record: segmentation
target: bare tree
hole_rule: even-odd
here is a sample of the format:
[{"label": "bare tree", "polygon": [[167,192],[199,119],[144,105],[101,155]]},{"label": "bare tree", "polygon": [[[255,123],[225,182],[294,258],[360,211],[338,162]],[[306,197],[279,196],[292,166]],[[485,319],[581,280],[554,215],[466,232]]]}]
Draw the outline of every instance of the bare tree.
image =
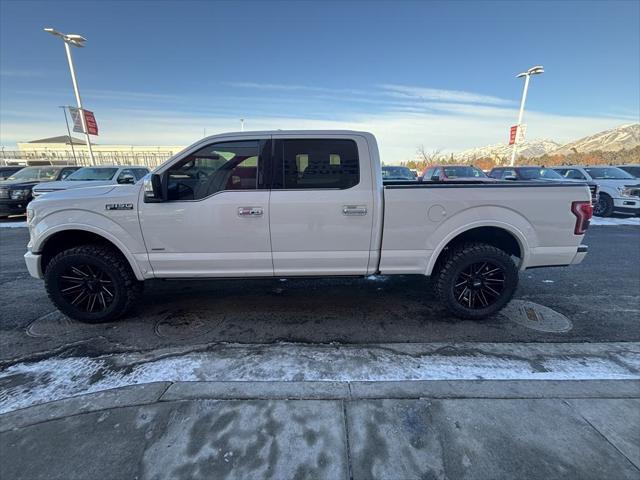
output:
[{"label": "bare tree", "polygon": [[424,162],[428,164],[434,163],[440,160],[442,151],[441,149],[434,149],[428,152],[422,144],[417,147],[417,156],[419,161]]}]

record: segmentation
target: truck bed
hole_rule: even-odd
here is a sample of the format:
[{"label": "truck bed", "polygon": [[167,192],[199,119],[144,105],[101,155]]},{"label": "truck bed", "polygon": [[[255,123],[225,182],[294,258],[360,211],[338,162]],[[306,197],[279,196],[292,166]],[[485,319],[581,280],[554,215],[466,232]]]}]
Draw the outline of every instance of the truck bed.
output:
[{"label": "truck bed", "polygon": [[449,181],[440,183],[420,182],[389,182],[384,184],[384,219],[379,266],[380,273],[416,273],[429,275],[446,245],[463,232],[472,239],[474,234],[467,233],[475,228],[483,229],[483,233],[498,236],[508,233],[518,245],[521,269],[542,266],[568,265],[574,261],[582,236],[574,234],[575,216],[570,210],[573,201],[589,201],[591,197],[588,185],[569,182],[533,182],[501,181],[492,182],[472,181]]}]

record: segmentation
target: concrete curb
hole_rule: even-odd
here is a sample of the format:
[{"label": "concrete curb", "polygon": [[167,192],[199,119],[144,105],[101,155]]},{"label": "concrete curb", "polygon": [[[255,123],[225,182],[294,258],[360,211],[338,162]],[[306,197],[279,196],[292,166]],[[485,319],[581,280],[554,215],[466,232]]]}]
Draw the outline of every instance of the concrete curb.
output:
[{"label": "concrete curb", "polygon": [[510,380],[460,380],[454,381],[435,380],[431,381],[323,382],[262,382],[258,381],[236,382],[158,382],[134,385],[80,395],[16,410],[0,415],[0,432],[17,429],[52,420],[102,410],[164,402],[206,399],[231,400],[336,400],[436,398],[441,399],[553,399],[640,398],[640,380],[600,380],[556,381],[538,380],[534,381]]}]

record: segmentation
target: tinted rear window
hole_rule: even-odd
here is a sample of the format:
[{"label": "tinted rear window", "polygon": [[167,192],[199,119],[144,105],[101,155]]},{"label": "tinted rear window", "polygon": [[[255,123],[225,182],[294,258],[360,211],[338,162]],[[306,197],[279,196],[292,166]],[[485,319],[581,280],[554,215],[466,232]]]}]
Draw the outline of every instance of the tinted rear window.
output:
[{"label": "tinted rear window", "polygon": [[353,140],[331,139],[305,139],[293,140],[281,140],[276,142],[276,154],[274,160],[277,165],[273,188],[298,189],[348,189],[359,183],[359,162],[357,146]]}]

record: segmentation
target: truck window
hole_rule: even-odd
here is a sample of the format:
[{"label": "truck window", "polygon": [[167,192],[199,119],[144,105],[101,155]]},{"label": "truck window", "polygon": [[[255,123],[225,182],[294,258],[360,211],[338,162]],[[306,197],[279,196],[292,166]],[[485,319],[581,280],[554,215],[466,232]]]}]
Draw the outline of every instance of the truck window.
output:
[{"label": "truck window", "polygon": [[190,155],[168,170],[168,200],[198,200],[224,190],[257,190],[259,151],[259,141],[239,141],[213,144],[207,146]]},{"label": "truck window", "polygon": [[276,143],[274,163],[276,168],[273,188],[296,189],[348,189],[359,183],[359,162],[357,146],[353,140],[331,139],[307,139],[293,140],[281,140]]},{"label": "truck window", "polygon": [[149,173],[149,170],[144,168],[134,168],[133,170],[136,180],[139,180]]}]

